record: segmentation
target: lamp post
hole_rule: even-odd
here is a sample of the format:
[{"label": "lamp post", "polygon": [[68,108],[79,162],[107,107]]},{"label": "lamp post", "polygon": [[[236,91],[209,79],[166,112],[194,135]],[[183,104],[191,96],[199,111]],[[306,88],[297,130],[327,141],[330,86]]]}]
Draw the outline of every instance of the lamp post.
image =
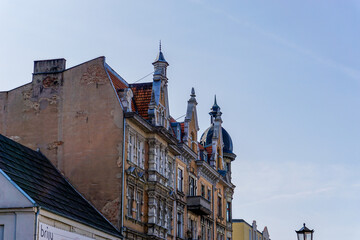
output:
[{"label": "lamp post", "polygon": [[305,225],[305,223],[304,223],[302,228],[300,230],[296,231],[298,240],[313,240],[313,234],[314,230],[312,230],[308,229]]}]

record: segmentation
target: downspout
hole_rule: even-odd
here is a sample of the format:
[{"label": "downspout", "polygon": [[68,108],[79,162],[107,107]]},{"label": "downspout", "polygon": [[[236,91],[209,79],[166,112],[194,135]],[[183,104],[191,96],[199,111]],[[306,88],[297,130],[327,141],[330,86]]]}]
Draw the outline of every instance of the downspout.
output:
[{"label": "downspout", "polygon": [[37,230],[38,220],[38,216],[40,212],[40,207],[38,206],[36,206],[35,222],[35,227],[34,236],[34,240],[37,240]]},{"label": "downspout", "polygon": [[215,210],[214,201],[215,203],[214,193],[215,189],[213,185],[212,188],[212,202],[213,212],[212,210],[213,214],[213,238],[211,239],[216,239],[215,234],[216,223],[215,214]]},{"label": "downspout", "polygon": [[[123,139],[122,156],[122,175],[121,179],[122,183],[122,187],[121,202],[121,224],[120,229],[121,235],[123,235],[124,225],[124,193],[125,195],[124,186],[125,188],[124,184],[125,166],[125,131],[126,119],[124,116],[123,121]],[[125,112],[123,112],[123,113],[125,117]]]}]

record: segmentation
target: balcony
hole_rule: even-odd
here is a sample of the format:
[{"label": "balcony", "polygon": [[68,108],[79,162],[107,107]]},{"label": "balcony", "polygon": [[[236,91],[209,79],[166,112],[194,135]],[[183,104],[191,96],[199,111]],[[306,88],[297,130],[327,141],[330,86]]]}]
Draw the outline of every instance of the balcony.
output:
[{"label": "balcony", "polygon": [[201,196],[188,196],[187,199],[187,209],[199,215],[210,215],[211,213],[211,208],[210,203],[208,200]]}]

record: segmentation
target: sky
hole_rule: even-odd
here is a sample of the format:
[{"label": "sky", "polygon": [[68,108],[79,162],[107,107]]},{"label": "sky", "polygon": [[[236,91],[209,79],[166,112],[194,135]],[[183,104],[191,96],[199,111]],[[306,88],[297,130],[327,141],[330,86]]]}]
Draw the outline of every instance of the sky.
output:
[{"label": "sky", "polygon": [[[237,157],[232,165],[233,181],[236,186],[233,202],[233,218],[246,220],[249,224],[256,220],[260,232],[267,225],[272,240],[296,240],[295,230],[301,229],[303,223],[315,231],[313,240],[357,239],[360,226],[360,110],[360,1],[350,0],[256,1],[228,0],[140,1],[101,0],[26,1],[12,0],[0,0],[0,91],[6,91],[32,81],[33,60],[65,58],[70,67],[100,56],[105,56],[108,64],[130,83],[137,81],[153,71],[152,63],[158,52],[158,44],[161,39],[163,53],[170,65],[168,69],[170,114],[175,118],[184,116],[191,87],[195,88],[198,104],[198,115],[201,133],[210,125],[210,118],[208,114],[215,95],[222,112],[223,126],[231,135]],[[151,81],[151,76],[140,81]]]}]

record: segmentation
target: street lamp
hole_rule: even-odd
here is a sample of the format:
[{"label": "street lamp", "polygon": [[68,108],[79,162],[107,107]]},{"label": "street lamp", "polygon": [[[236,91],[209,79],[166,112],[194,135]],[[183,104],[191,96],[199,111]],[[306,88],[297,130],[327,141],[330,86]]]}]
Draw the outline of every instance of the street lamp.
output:
[{"label": "street lamp", "polygon": [[305,223],[304,223],[302,228],[298,231],[296,231],[298,239],[299,240],[313,240],[313,234],[314,230],[312,230],[308,229],[305,225]]}]

